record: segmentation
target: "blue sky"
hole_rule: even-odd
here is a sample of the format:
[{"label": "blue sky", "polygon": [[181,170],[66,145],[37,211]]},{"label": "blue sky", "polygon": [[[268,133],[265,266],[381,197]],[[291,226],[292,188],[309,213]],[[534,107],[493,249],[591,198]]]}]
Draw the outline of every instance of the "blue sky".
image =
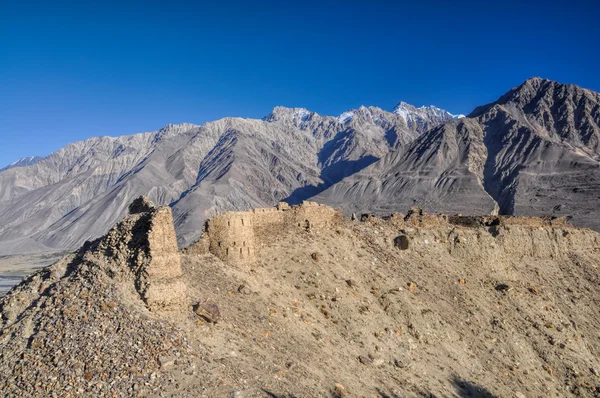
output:
[{"label": "blue sky", "polygon": [[598,24],[600,5],[591,1],[549,1],[527,0],[495,2],[473,1],[261,1],[256,2],[212,1],[40,1],[0,0],[0,166],[29,155],[46,155],[68,143],[98,135],[120,135],[156,130],[169,123],[189,122],[198,124],[226,116],[263,117],[276,105],[301,106],[320,113],[335,115],[362,104],[391,109],[400,99],[418,106],[433,104],[455,113],[469,113],[475,106],[490,102],[528,77],[540,76],[600,91]]}]

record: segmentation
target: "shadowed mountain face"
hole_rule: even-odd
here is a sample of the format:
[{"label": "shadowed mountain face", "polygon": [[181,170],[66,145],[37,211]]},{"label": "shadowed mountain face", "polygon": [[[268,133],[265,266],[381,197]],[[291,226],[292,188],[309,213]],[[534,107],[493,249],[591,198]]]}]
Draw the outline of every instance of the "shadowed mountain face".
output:
[{"label": "shadowed mountain face", "polygon": [[315,199],[354,211],[362,211],[366,210],[382,214],[400,210],[406,210],[413,206],[417,205],[429,211],[454,212],[470,212],[480,214],[488,214],[494,210],[495,202],[486,191],[482,184],[487,150],[483,141],[483,133],[479,125],[472,120],[462,118],[460,122],[448,123],[438,127],[401,149],[390,153],[382,159],[369,167],[335,185]]},{"label": "shadowed mountain face", "polygon": [[413,204],[432,211],[457,212],[468,214],[497,212],[501,214],[570,216],[575,224],[598,229],[600,210],[600,94],[571,85],[565,85],[535,77],[510,91],[495,102],[478,108],[466,118],[450,122],[431,130],[410,144],[390,153],[379,161],[323,192],[316,200],[340,206],[352,211],[388,212],[392,210],[405,211]]},{"label": "shadowed mountain face", "polygon": [[205,219],[225,211],[269,206],[283,199],[299,201],[320,192],[350,174],[360,170],[389,152],[410,142],[424,132],[420,126],[408,127],[402,116],[373,107],[363,107],[349,112],[342,118],[322,116],[304,109],[276,107],[264,120],[228,118],[198,126],[188,124],[167,126],[160,131],[116,138],[100,137],[69,145],[32,165],[12,168],[0,172],[0,254],[23,253],[57,248],[70,249],[103,234],[126,213],[126,204],[139,195],[146,195],[157,204],[170,205],[173,209],[180,244],[187,244],[198,238]]}]

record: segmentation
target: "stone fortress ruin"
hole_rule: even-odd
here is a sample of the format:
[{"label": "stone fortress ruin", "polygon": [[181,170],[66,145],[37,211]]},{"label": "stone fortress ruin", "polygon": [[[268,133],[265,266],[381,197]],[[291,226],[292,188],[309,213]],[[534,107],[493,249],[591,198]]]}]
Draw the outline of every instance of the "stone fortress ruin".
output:
[{"label": "stone fortress ruin", "polygon": [[292,229],[310,231],[315,232],[339,223],[343,217],[341,212],[330,207],[313,202],[304,202],[298,206],[290,206],[284,202],[280,202],[275,208],[261,208],[243,212],[228,212],[208,220],[205,224],[202,238],[186,250],[191,254],[203,254],[210,253],[229,264],[241,267],[250,267],[257,263],[257,252],[262,244],[266,244],[271,241],[278,235]]},{"label": "stone fortress ruin", "polygon": [[[297,206],[291,206],[284,202],[280,202],[277,207],[228,212],[206,221],[202,236],[198,241],[183,250],[188,254],[202,255],[210,253],[226,263],[241,268],[248,268],[256,265],[259,257],[258,252],[262,246],[270,244],[278,236],[293,230],[300,231],[318,232],[341,223],[343,219],[342,212],[326,205],[306,201]],[[430,228],[454,229],[457,227],[471,229],[484,228],[495,238],[503,229],[522,226],[532,229],[549,228],[569,228],[565,217],[521,217],[488,215],[484,216],[473,216],[434,214],[429,214],[418,208],[411,208],[407,214],[395,213],[382,219],[391,220],[399,229],[399,234],[394,241],[394,245],[402,250],[408,249],[414,234],[407,232],[415,229]],[[363,222],[378,218],[364,213],[360,218]]]},{"label": "stone fortress ruin", "polygon": [[[86,243],[73,260],[73,265],[86,264],[103,269],[114,278],[126,282],[140,297],[150,311],[162,314],[179,313],[190,304],[182,271],[180,255],[171,210],[168,206],[156,207],[143,196],[133,202],[129,209],[130,214],[112,228],[107,235],[92,242]],[[419,248],[426,240],[452,243],[447,247],[452,251],[473,249],[470,245],[461,245],[465,241],[475,242],[486,247],[519,252],[535,252],[534,246],[558,253],[561,245],[570,244],[569,238],[549,247],[544,243],[549,236],[564,237],[569,234],[569,226],[564,218],[440,215],[428,214],[414,207],[406,215],[397,213],[388,217],[380,218],[365,214],[360,217],[363,222],[374,223],[389,221],[397,228],[398,234],[391,242],[400,250]],[[290,232],[306,232],[319,234],[342,224],[344,219],[342,212],[326,205],[306,201],[296,207],[280,201],[277,207],[228,212],[206,221],[201,239],[181,251],[189,255],[213,255],[225,263],[237,268],[248,269],[258,264],[261,248],[269,245],[279,237]],[[504,230],[525,227],[523,231],[504,236]],[[595,247],[596,241],[585,242],[586,246]]]},{"label": "stone fortress ruin", "polygon": [[167,206],[155,207],[146,197],[139,197],[129,207],[130,214],[112,228],[107,235],[89,244],[89,250],[84,256],[85,260],[108,265],[109,269],[117,270],[121,279],[132,279],[135,289],[150,311],[161,313],[177,313],[188,305],[187,289],[182,277],[181,263],[171,209]]}]

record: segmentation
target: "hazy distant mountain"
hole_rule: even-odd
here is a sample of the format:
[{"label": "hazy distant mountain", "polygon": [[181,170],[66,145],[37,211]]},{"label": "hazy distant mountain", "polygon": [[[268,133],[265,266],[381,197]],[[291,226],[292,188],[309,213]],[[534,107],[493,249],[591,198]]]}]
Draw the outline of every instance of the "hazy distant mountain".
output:
[{"label": "hazy distant mountain", "polygon": [[417,205],[431,211],[460,212],[467,214],[478,214],[497,211],[503,214],[528,215],[568,215],[578,225],[599,228],[600,220],[600,94],[572,85],[566,85],[535,77],[513,89],[493,103],[478,108],[467,117],[434,128],[410,144],[392,152],[379,161],[333,186],[316,199],[354,211],[388,212],[392,210],[406,211],[410,206]]},{"label": "hazy distant mountain", "polygon": [[10,168],[27,166],[32,165],[38,162],[43,159],[43,157],[35,156],[32,156],[28,157],[22,158],[12,163],[5,167],[0,169],[1,172]]},{"label": "hazy distant mountain", "polygon": [[362,107],[349,111],[353,116],[347,118],[322,116],[301,108],[276,107],[264,120],[227,118],[199,126],[189,124],[168,126],[160,131],[116,138],[99,137],[71,144],[30,166],[11,168],[0,172],[0,254],[77,247],[84,241],[101,235],[126,213],[127,204],[143,193],[159,204],[169,204],[173,207],[180,243],[189,243],[199,236],[202,224],[206,218],[222,211],[272,205],[281,200],[297,202],[315,195],[345,177],[362,169],[393,150],[411,142],[424,132],[421,125],[408,126],[403,118],[396,114],[373,107]]}]

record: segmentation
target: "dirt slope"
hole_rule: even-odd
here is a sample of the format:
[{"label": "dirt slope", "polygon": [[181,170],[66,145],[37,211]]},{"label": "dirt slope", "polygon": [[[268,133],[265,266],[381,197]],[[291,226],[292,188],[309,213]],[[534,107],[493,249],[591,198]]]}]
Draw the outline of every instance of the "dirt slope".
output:
[{"label": "dirt slope", "polygon": [[[352,222],[328,207],[308,204],[298,207],[226,214],[207,223],[202,240],[182,252],[180,262],[189,303],[217,304],[221,316],[216,324],[196,315],[192,306],[181,305],[176,315],[149,306],[137,289],[131,261],[139,256],[105,251],[105,257],[87,254],[84,258],[103,258],[110,267],[88,262],[57,278],[56,285],[37,297],[35,281],[45,276],[42,270],[0,300],[3,319],[0,341],[0,387],[15,394],[13,367],[27,368],[38,361],[45,361],[44,373],[23,373],[22,382],[35,387],[40,380],[54,380],[53,389],[58,396],[117,396],[296,397],[495,396],[503,397],[598,396],[600,389],[600,316],[597,310],[600,299],[600,234],[568,226],[562,219],[430,216],[416,211],[406,217],[399,215],[384,219],[370,217]],[[82,362],[84,370],[78,374],[69,361],[54,364],[52,352],[43,350],[49,342],[39,331],[59,319],[73,332],[61,336],[77,349],[87,352],[96,342],[86,330],[98,330],[98,339],[112,339],[115,347],[133,347],[119,354],[106,349]],[[84,299],[77,289],[110,296],[116,318],[125,317],[118,327],[89,309],[107,301],[95,295]],[[85,371],[108,361],[120,369],[143,369],[126,375]],[[86,300],[79,310],[90,319],[86,327],[75,327],[80,318],[69,319],[70,304]],[[146,353],[161,337],[172,343],[167,353]],[[32,304],[14,307],[25,291],[39,303],[32,318]],[[135,248],[128,234],[114,233],[112,242]],[[152,256],[141,262],[152,269]],[[29,330],[31,338],[24,341],[22,330]],[[19,308],[7,319],[7,308]],[[144,279],[153,286],[152,272]],[[73,293],[65,297],[61,286]],[[138,342],[139,335],[150,339]]]}]

